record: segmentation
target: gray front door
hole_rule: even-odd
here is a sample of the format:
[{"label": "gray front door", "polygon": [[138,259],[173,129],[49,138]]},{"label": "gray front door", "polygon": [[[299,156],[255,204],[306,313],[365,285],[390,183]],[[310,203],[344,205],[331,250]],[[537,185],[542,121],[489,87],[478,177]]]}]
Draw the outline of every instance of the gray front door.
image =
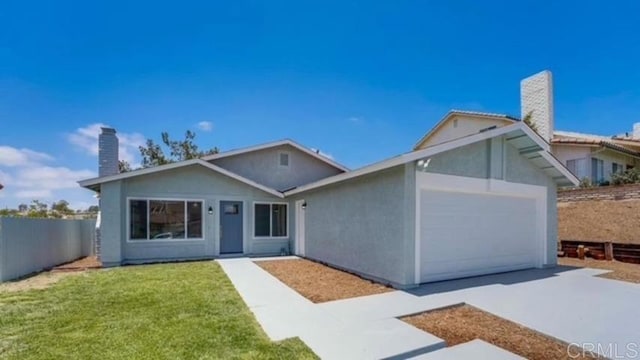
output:
[{"label": "gray front door", "polygon": [[243,221],[242,202],[236,201],[220,201],[220,254],[243,253]]}]

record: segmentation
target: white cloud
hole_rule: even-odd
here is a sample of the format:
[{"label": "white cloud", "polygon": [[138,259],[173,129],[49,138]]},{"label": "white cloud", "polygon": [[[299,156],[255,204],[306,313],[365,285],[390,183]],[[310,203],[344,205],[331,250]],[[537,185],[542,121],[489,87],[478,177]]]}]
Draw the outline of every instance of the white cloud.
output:
[{"label": "white cloud", "polygon": [[14,195],[16,198],[36,200],[46,199],[50,199],[54,196],[51,190],[19,190],[21,191],[17,191]]},{"label": "white cloud", "polygon": [[[72,133],[68,134],[67,138],[70,143],[94,156],[98,156],[98,138],[102,127],[111,127],[102,123],[96,123],[77,129]],[[119,140],[119,159],[126,161],[133,165],[137,162],[138,147],[144,144],[146,140],[142,134],[136,133],[119,133],[118,131],[117,136]]]},{"label": "white cloud", "polygon": [[213,127],[213,123],[209,121],[202,121],[197,124],[197,126],[198,128],[203,131],[208,132],[212,131]]},{"label": "white cloud", "polygon": [[353,116],[346,119],[350,122],[356,124],[362,123],[364,120],[363,118],[355,116]]},{"label": "white cloud", "polygon": [[38,167],[30,167],[18,170],[15,175],[16,180],[13,185],[18,188],[27,188],[47,190],[69,189],[78,187],[77,181],[84,179],[95,177],[96,173],[89,170],[74,170],[64,167],[56,167],[40,166]]},{"label": "white cloud", "polygon": [[47,163],[54,162],[54,158],[48,154],[24,148],[20,149],[2,145],[0,149],[0,182],[5,186],[0,192],[2,199],[3,206],[16,207],[18,202],[23,202],[27,199],[32,200],[49,200],[55,197],[63,198],[59,192],[63,191],[69,200],[75,197],[89,195],[89,191],[81,189],[77,183],[78,180],[95,177],[96,173],[87,169],[76,170],[61,166],[52,166]]},{"label": "white cloud", "polygon": [[0,166],[12,167],[32,165],[44,161],[49,161],[54,159],[50,155],[24,148],[20,149],[8,146],[0,146]]}]

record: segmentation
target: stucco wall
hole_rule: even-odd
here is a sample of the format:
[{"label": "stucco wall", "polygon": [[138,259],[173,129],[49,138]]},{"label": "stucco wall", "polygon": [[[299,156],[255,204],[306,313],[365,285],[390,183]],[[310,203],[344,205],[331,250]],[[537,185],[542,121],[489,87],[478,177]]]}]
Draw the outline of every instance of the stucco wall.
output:
[{"label": "stucco wall", "polygon": [[554,180],[549,177],[538,168],[525,158],[520,155],[517,149],[510,145],[506,144],[505,149],[505,181],[534,185],[547,186],[547,252],[545,264],[549,266],[553,266],[557,264],[557,236],[558,232],[557,209],[557,187]]},{"label": "stucco wall", "polygon": [[[407,219],[412,224],[413,214],[408,212],[405,206],[405,181],[412,181],[405,178],[405,166],[399,166],[392,169],[332,185],[296,196],[296,199],[303,199],[307,202],[305,229],[306,238],[305,243],[306,256],[374,278],[387,280],[397,284],[410,284],[414,280],[410,277],[413,261],[413,253],[407,250],[413,248],[413,232],[407,232]],[[410,192],[416,192],[411,187]]]},{"label": "stucco wall", "polygon": [[441,153],[431,157],[426,171],[429,172],[444,174],[448,175],[465,176],[477,178],[488,178],[490,169],[487,149],[489,141],[481,141],[466,146]]},{"label": "stucco wall", "polygon": [[[341,171],[328,164],[289,145],[275,147],[212,160],[212,163],[259,183],[280,191],[286,190],[341,173]],[[279,155],[284,152],[289,154],[289,167],[283,167],[279,165]]]},{"label": "stucco wall", "polygon": [[[278,254],[282,247],[289,248],[289,237],[281,239],[253,239],[253,201],[288,202],[272,195],[228,177],[216,173],[197,165],[187,167],[123,180],[102,185],[102,251],[101,255],[103,262],[117,264],[124,262],[152,261],[166,259],[210,258],[219,254],[219,202],[226,200],[243,201],[243,242],[245,254]],[[128,231],[127,213],[128,205],[127,198],[155,198],[189,200],[202,200],[204,204],[204,240],[197,240],[127,241]],[[207,211],[209,206],[214,210],[211,216]],[[292,229],[290,221],[288,229]]]}]

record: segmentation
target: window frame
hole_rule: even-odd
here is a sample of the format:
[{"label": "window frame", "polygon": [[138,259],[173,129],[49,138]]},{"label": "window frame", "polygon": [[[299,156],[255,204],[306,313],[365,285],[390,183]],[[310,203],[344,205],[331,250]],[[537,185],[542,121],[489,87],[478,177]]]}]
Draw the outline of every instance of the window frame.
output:
[{"label": "window frame", "polygon": [[[205,211],[205,199],[177,198],[153,197],[143,197],[135,196],[126,198],[126,226],[127,230],[126,235],[126,243],[132,243],[165,242],[172,242],[183,243],[191,241],[196,241],[200,242],[204,241],[206,236],[205,231],[206,230],[205,223],[206,216]],[[150,238],[150,201],[182,201],[184,204],[184,220],[185,238],[155,239]],[[147,205],[147,222],[146,226],[147,232],[147,239],[131,239],[131,201],[146,201]],[[198,238],[188,238],[188,202],[201,202],[202,227],[201,232],[202,236]]]},{"label": "window frame", "polygon": [[[589,171],[590,162],[585,158],[577,158],[573,159],[566,160],[565,165],[568,170],[575,176],[580,180],[587,178],[591,179],[591,175]],[[583,173],[581,173],[577,170],[583,170]],[[571,161],[574,164],[571,167]],[[575,172],[570,169],[574,168]],[[584,162],[582,165],[580,162]],[[580,164],[582,167],[579,167]]]},{"label": "window frame", "polygon": [[[290,232],[290,220],[289,203],[285,202],[271,201],[254,201],[252,205],[252,235],[253,239],[288,239]],[[256,236],[256,205],[269,205],[269,236]],[[273,209],[272,205],[285,205],[286,213],[286,224],[285,228],[286,236],[272,236],[273,232]]]},{"label": "window frame", "polygon": [[[286,169],[291,168],[291,153],[287,151],[280,151],[278,152],[277,163],[278,167],[281,168]],[[281,159],[283,154],[287,156],[287,165],[282,165]]]},{"label": "window frame", "polygon": [[611,164],[612,164],[612,169],[611,174],[623,174],[625,171],[625,164],[613,161]]},{"label": "window frame", "polygon": [[[605,181],[605,171],[604,167],[605,163],[603,159],[598,158],[594,157],[591,157],[591,172],[590,176],[592,184],[599,184]],[[599,176],[601,177],[599,178],[595,178]],[[595,169],[594,167],[595,164]]]}]

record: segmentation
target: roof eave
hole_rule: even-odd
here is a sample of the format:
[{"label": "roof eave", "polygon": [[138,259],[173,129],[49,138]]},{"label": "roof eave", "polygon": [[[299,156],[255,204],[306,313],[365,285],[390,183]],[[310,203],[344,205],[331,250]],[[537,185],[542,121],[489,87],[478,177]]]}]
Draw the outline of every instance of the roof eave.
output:
[{"label": "roof eave", "polygon": [[511,121],[515,123],[520,121],[520,119],[504,114],[475,112],[473,111],[467,111],[457,110],[453,109],[455,110],[451,110],[433,127],[414,145],[413,150],[418,150],[421,145],[425,142],[443,125],[453,116],[472,116],[500,120],[506,120]]},{"label": "roof eave", "polygon": [[248,179],[208,162],[200,159],[193,159],[165,165],[142,169],[110,176],[95,178],[79,181],[79,185],[97,192],[101,184],[114,181],[122,180],[134,177],[141,176],[183,167],[194,165],[199,165],[209,169],[210,170],[234,179],[270,194],[280,198],[284,198],[284,194],[281,192],[255,182],[255,181]]},{"label": "roof eave", "polygon": [[201,159],[205,161],[209,161],[238,155],[284,145],[289,145],[319,160],[324,162],[333,167],[343,172],[347,172],[351,170],[345,166],[314,151],[290,139],[284,139],[276,141],[258,145],[222,152],[202,157]]}]

